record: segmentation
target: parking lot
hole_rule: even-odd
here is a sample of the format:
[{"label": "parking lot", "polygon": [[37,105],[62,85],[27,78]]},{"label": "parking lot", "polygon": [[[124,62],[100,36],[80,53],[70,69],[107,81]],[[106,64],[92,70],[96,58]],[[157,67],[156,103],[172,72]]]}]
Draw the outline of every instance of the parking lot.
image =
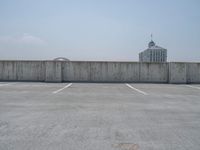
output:
[{"label": "parking lot", "polygon": [[70,150],[200,150],[200,84],[159,84],[127,83],[49,83],[27,82],[0,82],[0,150],[53,150],[57,149]]}]

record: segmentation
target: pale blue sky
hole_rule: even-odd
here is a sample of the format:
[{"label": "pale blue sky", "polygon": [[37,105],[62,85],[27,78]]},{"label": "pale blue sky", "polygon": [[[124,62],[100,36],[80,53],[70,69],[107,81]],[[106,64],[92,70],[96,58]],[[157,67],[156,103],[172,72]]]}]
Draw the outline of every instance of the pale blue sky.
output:
[{"label": "pale blue sky", "polygon": [[157,45],[168,49],[168,61],[200,61],[200,0],[97,0],[34,0],[0,0],[0,59],[52,59],[60,56],[68,58],[71,60],[94,60],[129,61],[138,61],[138,53],[147,48],[147,45],[150,40],[150,34],[153,33],[153,38]]}]

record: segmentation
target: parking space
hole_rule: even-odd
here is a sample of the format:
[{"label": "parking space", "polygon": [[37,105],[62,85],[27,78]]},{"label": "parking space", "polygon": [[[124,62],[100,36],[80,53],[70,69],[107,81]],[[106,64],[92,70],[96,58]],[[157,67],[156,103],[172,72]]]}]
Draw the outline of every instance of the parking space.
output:
[{"label": "parking space", "polygon": [[200,90],[200,86],[198,85],[185,85],[185,86],[196,89]]},{"label": "parking space", "polygon": [[150,94],[151,95],[164,95],[162,96],[166,95],[181,96],[188,96],[193,95],[200,96],[200,92],[199,91],[200,89],[198,89],[198,85],[192,85],[188,84],[190,85],[176,84],[130,84],[137,88]]},{"label": "parking space", "polygon": [[53,83],[45,83],[29,82],[16,82],[12,83],[0,83],[0,87],[2,87],[0,92],[15,92],[15,91],[20,93],[31,92],[29,93],[34,92],[39,92],[39,93],[52,91],[57,89],[63,86],[64,84],[65,86],[65,83],[61,83],[57,84]]},{"label": "parking space", "polygon": [[172,149],[181,150],[198,150],[200,146],[199,140],[200,138],[200,89],[195,87],[200,87],[198,84],[192,85],[160,84],[122,83],[118,84],[114,83],[59,83],[9,82],[0,82],[0,149],[14,149],[19,150],[23,149],[38,150],[48,149],[49,150],[60,149],[77,150],[81,149],[94,150],[151,150],[168,150]]}]

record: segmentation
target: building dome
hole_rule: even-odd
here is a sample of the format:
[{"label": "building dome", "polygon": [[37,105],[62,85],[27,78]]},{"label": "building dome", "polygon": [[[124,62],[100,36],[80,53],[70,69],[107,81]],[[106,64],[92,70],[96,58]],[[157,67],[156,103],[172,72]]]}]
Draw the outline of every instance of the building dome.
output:
[{"label": "building dome", "polygon": [[148,45],[149,48],[153,47],[154,45],[155,47],[155,42],[151,40]]},{"label": "building dome", "polygon": [[58,57],[53,60],[55,61],[70,61],[70,60],[64,57]]}]

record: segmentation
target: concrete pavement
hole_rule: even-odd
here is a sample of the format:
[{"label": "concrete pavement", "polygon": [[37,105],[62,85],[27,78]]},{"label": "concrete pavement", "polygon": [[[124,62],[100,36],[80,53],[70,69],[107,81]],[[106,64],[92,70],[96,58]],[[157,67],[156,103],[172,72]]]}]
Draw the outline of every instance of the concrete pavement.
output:
[{"label": "concrete pavement", "polygon": [[20,82],[0,82],[0,150],[20,150],[24,149],[35,150],[45,150],[43,149],[54,150],[56,149],[61,150],[77,150],[81,149],[88,150],[189,150],[199,150],[200,144],[200,89],[195,87],[200,87],[198,84],[189,86],[185,85],[167,84],[128,84],[124,83],[118,84],[98,83],[72,83],[69,87],[69,83],[54,83]]}]

